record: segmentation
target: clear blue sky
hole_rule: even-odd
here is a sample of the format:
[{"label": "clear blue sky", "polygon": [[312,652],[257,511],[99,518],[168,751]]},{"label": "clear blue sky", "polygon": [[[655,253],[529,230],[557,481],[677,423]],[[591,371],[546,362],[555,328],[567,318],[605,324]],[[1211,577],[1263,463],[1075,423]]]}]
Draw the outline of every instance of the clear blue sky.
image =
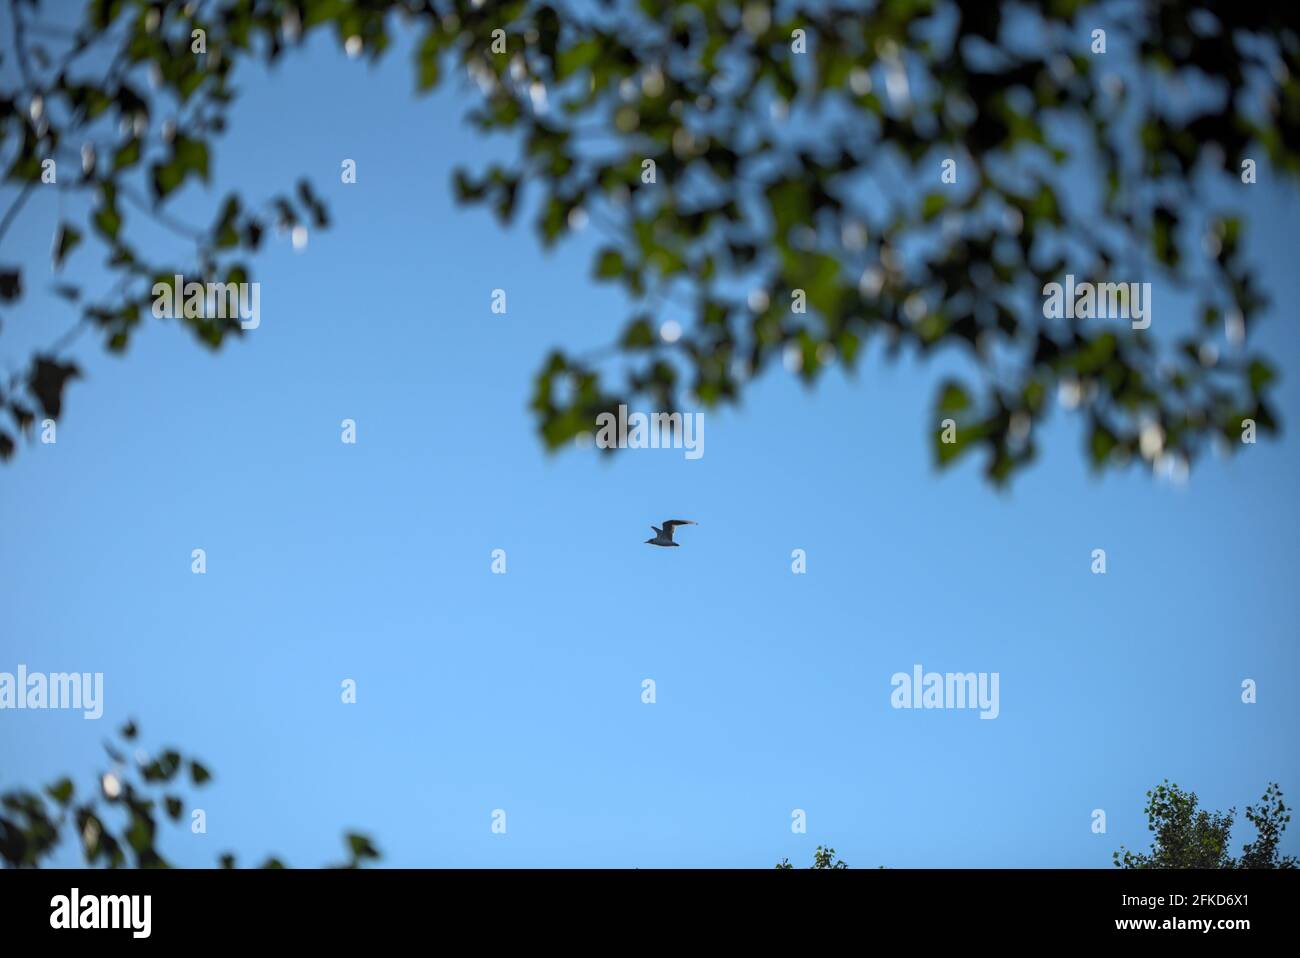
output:
[{"label": "clear blue sky", "polygon": [[[26,444],[0,475],[0,670],[103,671],[107,709],[98,723],[73,712],[0,712],[0,788],[41,784],[72,771],[83,789],[104,758],[99,741],[132,716],[150,746],[174,744],[203,758],[217,777],[191,804],[207,811],[207,835],[175,827],[161,846],[179,864],[210,865],[228,848],[252,864],[271,852],[300,867],[338,860],[345,828],[367,830],[393,866],[770,866],[784,856],[805,865],[822,842],[855,866],[1106,866],[1119,844],[1145,846],[1144,791],[1166,776],[1197,791],[1208,808],[1245,807],[1273,780],[1300,799],[1297,476],[1296,196],[1262,182],[1246,191],[1250,247],[1276,303],[1251,340],[1272,350],[1284,374],[1278,404],[1288,433],[1229,460],[1204,459],[1181,490],[1134,470],[1095,480],[1084,469],[1079,421],[1058,409],[1042,433],[1042,458],[1004,494],[990,490],[973,461],[942,477],[931,469],[926,427],[937,369],[870,355],[853,381],[835,373],[811,394],[779,368],[757,383],[741,409],[707,416],[705,457],[687,462],[680,451],[544,455],[526,410],[533,375],[548,348],[603,346],[629,313],[618,292],[590,282],[591,232],[546,255],[527,221],[504,231],[487,211],[453,204],[450,170],[510,154],[508,141],[483,141],[459,119],[468,96],[454,85],[418,101],[404,47],[373,70],[320,41],[267,74],[247,72],[208,198],[191,189],[178,209],[210,209],[226,188],[264,197],[308,174],[329,203],[335,225],[296,254],[282,237],[254,261],[262,287],[262,327],[212,356],[171,322],[148,321],[125,358],[108,357],[87,337],[73,351],[87,377],[72,385],[57,445]],[[71,324],[74,314],[44,290],[57,207],[53,199],[31,203],[3,252],[29,269],[29,297],[6,318],[2,355],[10,367]],[[1001,715],[891,709],[890,676],[912,668],[1001,673]],[[644,546],[650,524],[672,516],[699,520],[674,551]],[[1156,285],[1157,323],[1182,324],[1171,291]],[[87,243],[69,267],[95,276],[103,254]],[[508,315],[489,312],[492,288],[508,290]],[[1107,550],[1108,575],[1089,574],[1092,549]],[[357,160],[358,184],[338,183],[342,159]],[[207,550],[208,574],[191,575],[191,549]],[[1258,704],[1239,702],[1243,678],[1258,680]],[[339,442],[341,419],[357,420],[357,445]],[[808,574],[790,573],[793,548],[807,550]],[[508,551],[508,574],[490,573],[494,548]],[[358,704],[339,702],[344,678],[358,682]],[[658,703],[641,704],[642,679],[657,681]],[[507,810],[507,835],[490,832],[494,808]],[[794,808],[807,811],[807,835],[791,834]],[[1108,813],[1108,834],[1090,831],[1094,808]]]}]

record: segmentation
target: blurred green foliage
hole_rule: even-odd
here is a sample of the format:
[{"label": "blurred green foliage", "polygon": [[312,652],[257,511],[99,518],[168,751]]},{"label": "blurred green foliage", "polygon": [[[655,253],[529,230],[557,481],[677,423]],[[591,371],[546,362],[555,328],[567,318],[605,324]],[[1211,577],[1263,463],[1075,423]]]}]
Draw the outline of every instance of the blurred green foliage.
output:
[{"label": "blurred green foliage", "polygon": [[[176,824],[186,815],[185,780],[198,789],[213,778],[206,766],[174,749],[165,749],[152,756],[138,749],[138,727],[130,721],[119,732],[119,741],[103,743],[112,767],[98,775],[95,785],[84,793],[78,793],[72,778],[64,777],[39,791],[13,790],[0,794],[0,863],[9,868],[41,867],[65,838],[76,844],[87,867],[171,868],[158,847],[158,824],[163,815]],[[368,837],[350,832],[344,836],[347,858],[338,868],[355,868],[381,856]],[[234,868],[235,856],[227,852],[219,857],[221,867]],[[260,867],[285,868],[285,864],[271,856]]]},{"label": "blurred green foliage", "polygon": [[[1300,20],[1295,4],[1219,4],[1203,0],[1135,0],[1114,20],[1080,0],[882,0],[864,3],[817,0],[611,0],[577,5],[521,0],[479,4],[465,0],[90,0],[83,24],[61,30],[46,25],[40,0],[11,0],[18,83],[0,91],[0,148],[9,203],[0,238],[41,183],[41,160],[58,158],[58,187],[93,198],[89,222],[62,224],[53,242],[54,265],[70,273],[91,242],[102,246],[121,281],[93,300],[71,279],[56,287],[80,312],[77,326],[0,388],[14,428],[0,429],[0,457],[40,414],[56,418],[76,365],[58,357],[69,337],[88,327],[114,352],[125,349],[149,308],[151,283],[179,271],[198,281],[247,280],[266,230],[328,225],[327,209],[308,183],[258,202],[233,194],[216,202],[210,223],[190,227],[167,214],[170,198],[209,179],[242,61],[275,61],[314,32],[328,31],[354,57],[380,59],[398,30],[417,32],[414,86],[425,92],[454,76],[477,91],[468,116],[482,132],[510,132],[520,147],[514,162],[455,174],[453,186],[461,201],[486,204],[504,223],[528,207],[544,246],[589,222],[605,236],[592,265],[595,280],[621,284],[636,305],[609,349],[579,356],[558,349],[542,361],[530,401],[542,441],[554,450],[592,427],[598,414],[640,398],[663,410],[737,403],[754,377],[782,362],[810,385],[833,366],[853,371],[874,342],[888,356],[956,350],[966,371],[942,386],[927,426],[940,467],[982,449],[988,479],[1001,484],[1036,455],[1036,424],[1062,395],[1086,422],[1085,454],[1094,469],[1134,462],[1187,467],[1211,445],[1238,448],[1244,418],[1275,432],[1273,365],[1241,344],[1267,302],[1243,249],[1247,228],[1235,210],[1213,208],[1207,192],[1215,182],[1243,192],[1242,163],[1288,180],[1300,170]],[[1094,282],[1162,279],[1195,302],[1182,316],[1160,301],[1150,332],[1096,320],[1045,320],[1041,289],[1069,272]],[[193,247],[192,261],[152,260],[131,241],[134,217],[153,217]],[[242,333],[236,320],[182,319],[208,347]],[[0,308],[23,295],[22,271],[0,265]],[[686,311],[684,334],[667,342],[653,317],[672,308]],[[1093,52],[1092,30],[1107,28],[1107,52]],[[945,418],[956,422],[956,442],[941,442]],[[940,180],[948,158],[957,182]]]}]

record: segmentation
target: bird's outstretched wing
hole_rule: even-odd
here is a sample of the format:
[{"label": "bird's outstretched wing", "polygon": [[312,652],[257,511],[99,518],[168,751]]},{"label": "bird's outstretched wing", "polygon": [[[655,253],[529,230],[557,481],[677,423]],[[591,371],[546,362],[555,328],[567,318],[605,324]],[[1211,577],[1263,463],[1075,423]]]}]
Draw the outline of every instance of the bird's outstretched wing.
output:
[{"label": "bird's outstretched wing", "polygon": [[665,536],[672,541],[674,531],[677,526],[699,524],[691,520],[682,520],[670,519],[663,522],[663,531]]}]

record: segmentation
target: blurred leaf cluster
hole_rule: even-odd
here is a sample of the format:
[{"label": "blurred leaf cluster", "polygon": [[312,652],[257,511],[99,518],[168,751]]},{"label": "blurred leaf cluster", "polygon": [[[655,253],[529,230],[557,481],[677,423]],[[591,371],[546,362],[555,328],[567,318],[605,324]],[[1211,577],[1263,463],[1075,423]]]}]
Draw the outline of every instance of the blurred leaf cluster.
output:
[{"label": "blurred leaf cluster", "polygon": [[[129,721],[119,732],[119,740],[103,744],[112,767],[99,775],[92,787],[79,794],[72,779],[66,776],[38,791],[12,790],[0,794],[0,862],[11,868],[38,867],[52,856],[64,838],[76,843],[87,867],[171,868],[158,846],[158,827],[163,816],[177,824],[186,813],[185,783],[200,789],[213,778],[209,770],[198,761],[168,747],[151,756],[139,749],[137,724]],[[354,868],[381,855],[365,835],[351,833],[344,835],[347,859],[337,867]],[[228,852],[219,858],[221,867],[235,868],[235,857]],[[283,868],[285,863],[271,856],[260,867]]]},{"label": "blurred leaf cluster", "polygon": [[[248,260],[268,228],[327,225],[328,213],[307,184],[256,206],[229,195],[206,226],[188,227],[167,215],[168,200],[192,182],[206,183],[242,60],[274,61],[314,31],[328,31],[351,57],[382,58],[398,30],[417,33],[414,87],[425,92],[454,77],[475,91],[468,117],[483,133],[511,133],[519,147],[514,161],[454,175],[459,199],[487,205],[505,224],[527,209],[545,246],[589,224],[603,234],[592,277],[622,286],[635,305],[623,329],[592,353],[557,350],[543,360],[530,400],[541,438],[553,450],[592,428],[597,415],[640,398],[663,410],[738,403],[754,378],[778,364],[812,385],[829,369],[855,370],[875,342],[887,357],[955,352],[965,371],[940,386],[927,426],[940,467],[981,449],[988,479],[1001,484],[1036,456],[1037,425],[1059,401],[1084,418],[1086,458],[1096,470],[1129,462],[1183,469],[1212,446],[1238,448],[1245,418],[1263,434],[1277,430],[1273,365],[1245,342],[1267,300],[1245,251],[1246,226],[1234,208],[1215,209],[1209,198],[1252,189],[1239,178],[1245,160],[1274,177],[1293,179],[1300,168],[1300,14],[1294,4],[1218,4],[1203,0],[1134,0],[1119,18],[1080,0],[883,0],[861,3],[838,0],[600,0],[590,3],[448,0],[94,0],[59,54],[47,51],[39,0],[13,3],[22,84],[0,92],[0,155],[9,157],[3,183],[21,199],[40,188],[41,159],[60,157],[59,187],[95,198],[91,222],[63,225],[53,243],[58,268],[94,236],[122,281],[101,300],[81,303],[82,321],[120,351],[139,323],[154,278],[182,271],[177,263],[149,262],[128,240],[126,207],[165,223],[191,243],[202,278],[249,277]],[[1185,308],[1158,301],[1151,331],[1100,320],[1044,318],[1041,288],[1069,273],[1092,282],[1160,281],[1194,302]],[[79,371],[50,350],[0,394],[19,432],[60,411],[63,388]],[[239,332],[235,322],[184,320],[210,347]],[[0,269],[0,307],[23,293],[20,271]],[[79,56],[106,46],[108,75],[78,72]],[[680,310],[682,335],[660,336],[657,316]],[[1091,30],[1106,25],[1107,53],[1091,52]],[[205,30],[206,53],[192,53],[192,30]],[[957,423],[957,442],[940,441],[947,418]],[[955,161],[956,183],[940,181],[944,161]],[[13,451],[13,437],[0,431],[0,456]]]}]

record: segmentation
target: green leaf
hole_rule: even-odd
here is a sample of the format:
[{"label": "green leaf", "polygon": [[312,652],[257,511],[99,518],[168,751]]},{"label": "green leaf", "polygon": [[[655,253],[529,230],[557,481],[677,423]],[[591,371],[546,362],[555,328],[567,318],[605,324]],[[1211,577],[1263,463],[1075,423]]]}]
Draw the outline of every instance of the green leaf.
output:
[{"label": "green leaf", "polygon": [[113,170],[116,172],[131,167],[138,163],[141,157],[141,143],[139,138],[134,137],[116,151],[113,158]]},{"label": "green leaf", "polygon": [[1118,443],[1116,435],[1099,421],[1093,421],[1089,437],[1089,453],[1091,462],[1095,469],[1105,465]]},{"label": "green leaf", "polygon": [[776,226],[776,236],[782,239],[788,231],[797,226],[807,225],[812,220],[812,210],[807,186],[803,183],[792,179],[776,181],[767,188],[766,195]]},{"label": "green leaf", "polygon": [[154,163],[151,169],[153,191],[156,199],[162,200],[182,185],[188,176],[193,175],[207,182],[209,175],[209,153],[205,143],[185,136],[178,136],[173,144],[172,156],[167,163]]},{"label": "green leaf", "polygon": [[440,78],[440,57],[441,53],[440,32],[436,27],[426,35],[417,55],[417,91],[422,92],[430,90],[436,86]]},{"label": "green leaf", "polygon": [[174,145],[174,152],[175,160],[179,163],[186,174],[193,173],[205,181],[209,178],[209,153],[207,145],[202,141],[183,136],[178,136]]},{"label": "green leaf", "polygon": [[141,815],[133,815],[130,826],[125,834],[128,844],[138,853],[144,853],[152,848],[154,831],[149,821]]},{"label": "green leaf", "polygon": [[941,413],[954,413],[962,411],[970,407],[970,398],[964,387],[955,381],[949,380],[941,386],[937,409]]},{"label": "green leaf", "polygon": [[1249,367],[1249,379],[1252,391],[1257,394],[1266,386],[1273,382],[1276,377],[1273,368],[1261,360],[1253,360]]},{"label": "green leaf", "polygon": [[644,317],[639,317],[627,325],[620,340],[620,346],[625,349],[642,349],[654,346],[656,341],[654,330],[649,320]]},{"label": "green leaf", "polygon": [[611,248],[606,248],[599,253],[595,274],[598,278],[610,278],[622,276],[624,270],[624,262],[622,254],[618,251]]},{"label": "green leaf", "polygon": [[81,242],[82,234],[75,228],[66,223],[61,223],[56,234],[53,257],[53,263],[56,270],[60,268],[68,255]]},{"label": "green leaf", "polygon": [[378,858],[379,854],[367,836],[355,833],[349,833],[345,837],[352,855],[354,859],[373,858]]},{"label": "green leaf", "polygon": [[155,163],[151,168],[151,182],[155,198],[160,200],[165,198],[181,184],[184,178],[184,169],[174,161],[165,164]]},{"label": "green leaf", "polygon": [[166,750],[153,761],[143,766],[141,772],[146,782],[170,781],[176,775],[180,768],[181,758],[180,754],[174,750]]},{"label": "green leaf", "polygon": [[74,785],[70,778],[64,777],[56,783],[46,788],[47,794],[62,806],[66,806],[72,798],[74,791]]},{"label": "green leaf", "polygon": [[122,218],[115,206],[103,205],[96,209],[92,217],[92,224],[100,235],[110,242],[116,241],[122,222]]},{"label": "green leaf", "polygon": [[584,40],[569,47],[560,54],[557,66],[557,79],[563,80],[595,62],[601,53],[601,45],[598,39],[590,38]]}]

